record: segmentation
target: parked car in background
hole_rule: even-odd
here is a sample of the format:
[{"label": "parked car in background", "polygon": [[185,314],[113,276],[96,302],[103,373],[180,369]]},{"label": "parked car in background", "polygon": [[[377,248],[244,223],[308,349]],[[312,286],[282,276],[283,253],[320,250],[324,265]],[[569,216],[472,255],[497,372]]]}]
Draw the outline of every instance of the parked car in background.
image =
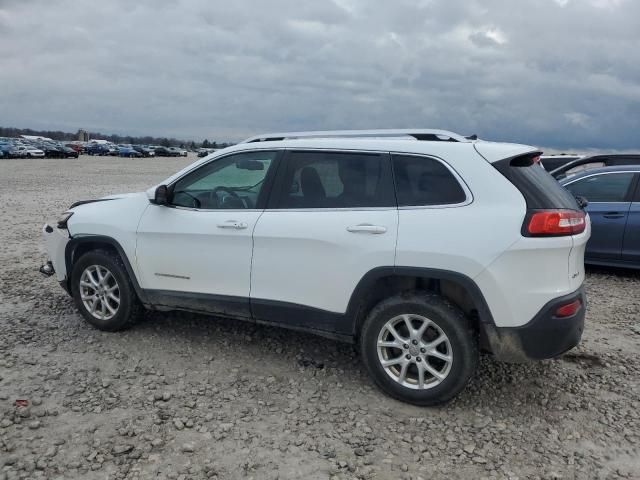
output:
[{"label": "parked car in background", "polygon": [[64,158],[65,154],[63,150],[59,147],[53,144],[47,143],[42,143],[37,145],[39,149],[43,151],[45,156],[48,158]]},{"label": "parked car in background", "polygon": [[65,145],[62,145],[58,147],[62,152],[63,153],[65,158],[77,158],[80,156],[79,155],[78,151],[72,148]]},{"label": "parked car in background", "polygon": [[543,167],[549,172],[558,168],[570,162],[584,157],[582,155],[566,154],[558,154],[556,155],[542,155],[540,160]]},{"label": "parked car in background", "polygon": [[154,150],[156,156],[171,157],[176,157],[180,156],[180,153],[173,150],[172,151],[170,147],[156,146]]},{"label": "parked car in background", "polygon": [[205,157],[213,153],[218,149],[208,148],[201,148],[197,150],[197,155],[200,159],[201,158]]},{"label": "parked car in background", "polygon": [[121,157],[138,158],[143,156],[142,154],[131,146],[124,146],[122,145],[118,147],[119,156]]},{"label": "parked car in background", "polygon": [[586,209],[591,219],[592,233],[586,249],[585,262],[590,264],[636,268],[640,268],[640,165],[629,165],[597,168],[582,171],[572,176],[563,179],[559,182],[575,196],[585,198],[588,202]]},{"label": "parked car in background", "polygon": [[182,156],[186,157],[188,154],[187,150],[177,147],[169,147],[168,149],[171,151],[176,153],[177,155],[175,156]]},{"label": "parked car in background", "polygon": [[143,157],[153,157],[156,155],[154,150],[151,148],[147,146],[139,145],[133,145],[132,148],[141,153]]},{"label": "parked car in background", "polygon": [[105,145],[108,151],[108,155],[113,156],[118,156],[119,154],[119,150],[117,146],[113,144],[107,144]]},{"label": "parked car in background", "polygon": [[105,156],[110,154],[110,150],[106,145],[102,144],[93,143],[86,146],[85,151],[88,155],[97,156],[95,155],[101,156]]},{"label": "parked car in background", "polygon": [[46,156],[46,152],[41,149],[30,146],[23,145],[19,145],[14,147],[14,148],[21,153],[21,158],[42,158]]},{"label": "parked car in background", "polygon": [[65,146],[74,150],[79,154],[83,153],[83,148],[82,144],[76,143],[68,143],[63,146]]},{"label": "parked car in background", "polygon": [[23,158],[23,153],[15,148],[16,147],[11,144],[1,144],[0,148],[3,152],[3,157],[8,159]]},{"label": "parked car in background", "polygon": [[585,170],[603,167],[614,166],[640,165],[640,154],[608,154],[602,155],[584,156],[566,163],[559,167],[550,171],[551,175],[560,180]]}]

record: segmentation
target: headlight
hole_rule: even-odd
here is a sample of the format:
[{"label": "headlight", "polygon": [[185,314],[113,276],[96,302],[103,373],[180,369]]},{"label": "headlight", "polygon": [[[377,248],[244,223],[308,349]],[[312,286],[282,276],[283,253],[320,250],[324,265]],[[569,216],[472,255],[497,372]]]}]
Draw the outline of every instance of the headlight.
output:
[{"label": "headlight", "polygon": [[75,212],[69,211],[62,213],[57,222],[57,227],[61,229],[66,229],[67,227],[67,223],[69,219],[73,214]]}]

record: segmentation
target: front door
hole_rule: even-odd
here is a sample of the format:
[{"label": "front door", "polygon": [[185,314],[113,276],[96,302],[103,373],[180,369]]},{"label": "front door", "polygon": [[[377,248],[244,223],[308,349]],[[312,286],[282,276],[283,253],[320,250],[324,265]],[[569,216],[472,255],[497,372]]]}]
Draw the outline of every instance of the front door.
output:
[{"label": "front door", "polygon": [[141,287],[146,290],[152,303],[207,312],[216,312],[231,316],[250,316],[249,299],[252,246],[252,233],[258,219],[262,213],[268,192],[267,185],[276,166],[277,151],[253,151],[228,155],[211,161],[188,173],[169,186],[169,206],[151,205],[145,212],[139,224],[137,235],[136,259],[140,275]]},{"label": "front door", "polygon": [[630,196],[634,178],[634,172],[618,172],[614,171],[590,175],[576,180],[564,186],[576,196],[585,197],[589,203],[586,209],[590,216],[592,225],[592,233],[587,245],[585,256],[587,259],[620,261],[624,236],[631,203]]}]

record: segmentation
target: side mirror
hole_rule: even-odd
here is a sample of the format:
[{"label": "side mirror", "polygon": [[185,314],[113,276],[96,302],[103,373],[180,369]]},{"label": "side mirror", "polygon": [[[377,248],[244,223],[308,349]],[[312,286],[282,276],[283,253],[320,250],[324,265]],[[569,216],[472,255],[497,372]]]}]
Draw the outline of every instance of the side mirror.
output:
[{"label": "side mirror", "polygon": [[166,185],[161,185],[156,188],[153,201],[152,203],[159,205],[167,205],[169,202],[169,194],[168,189]]}]

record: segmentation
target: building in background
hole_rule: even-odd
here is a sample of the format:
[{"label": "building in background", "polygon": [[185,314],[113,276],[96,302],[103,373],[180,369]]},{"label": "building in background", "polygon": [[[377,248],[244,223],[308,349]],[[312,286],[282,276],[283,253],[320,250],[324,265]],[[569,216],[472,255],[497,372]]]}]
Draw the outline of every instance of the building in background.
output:
[{"label": "building in background", "polygon": [[83,142],[88,142],[90,138],[89,133],[86,131],[82,129],[79,129],[77,133],[77,140]]}]

